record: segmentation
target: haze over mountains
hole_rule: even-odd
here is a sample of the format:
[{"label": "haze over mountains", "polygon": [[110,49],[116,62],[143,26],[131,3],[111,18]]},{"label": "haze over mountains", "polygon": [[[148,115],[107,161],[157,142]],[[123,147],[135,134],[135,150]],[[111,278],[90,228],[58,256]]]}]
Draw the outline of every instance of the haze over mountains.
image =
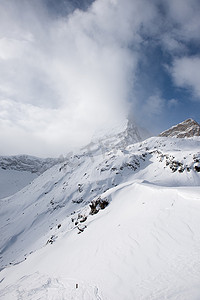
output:
[{"label": "haze over mountains", "polygon": [[[165,299],[196,300],[200,298],[200,277],[199,254],[200,237],[199,230],[200,208],[200,140],[197,123],[190,119],[175,126],[161,134],[162,136],[145,139],[144,132],[129,123],[123,130],[91,144],[76,153],[72,153],[59,162],[54,160],[42,160],[25,156],[20,157],[1,158],[1,172],[27,172],[38,175],[33,181],[15,194],[0,200],[1,210],[0,226],[1,230],[0,247],[1,280],[0,298],[5,300],[14,299],[99,299],[105,300],[128,299]],[[10,181],[10,185],[5,188],[9,191],[14,182]]]},{"label": "haze over mountains", "polygon": [[[58,158],[40,158],[32,156],[27,155],[5,156],[0,156],[0,199],[4,197],[9,196],[16,192],[27,185],[29,183],[35,178],[54,165],[67,159],[71,157],[71,155],[75,155],[75,152],[70,152],[64,156],[60,155]],[[75,150],[79,155],[79,151],[91,153],[92,156],[94,153],[102,153],[106,151],[113,149],[122,148],[127,146],[130,144],[143,140],[150,135],[146,130],[137,126],[136,125],[133,120],[130,120],[117,125],[119,127],[114,128],[109,132],[94,136],[90,144],[87,145],[80,150]]]}]

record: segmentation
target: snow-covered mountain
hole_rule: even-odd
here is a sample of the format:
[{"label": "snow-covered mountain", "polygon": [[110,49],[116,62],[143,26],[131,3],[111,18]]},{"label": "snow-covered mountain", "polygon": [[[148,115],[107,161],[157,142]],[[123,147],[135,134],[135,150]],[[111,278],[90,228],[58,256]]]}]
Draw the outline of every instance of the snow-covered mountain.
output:
[{"label": "snow-covered mountain", "polygon": [[[32,156],[27,155],[5,156],[0,156],[0,199],[12,195],[31,183],[31,181],[53,166],[63,161],[70,159],[71,155],[71,152],[69,152],[64,159],[63,155],[58,158],[40,158]],[[141,141],[150,136],[148,132],[142,128],[138,127],[132,119],[129,119],[122,123],[118,124],[117,131],[116,127],[108,134],[101,136],[95,136],[89,145],[87,145],[77,152],[77,156],[82,155],[85,153],[92,156],[100,153],[102,154],[114,148],[117,149],[124,148],[131,144]]]},{"label": "snow-covered mountain", "polygon": [[35,173],[38,175],[40,175],[45,171],[62,160],[61,158],[40,158],[32,156],[26,155],[17,155],[15,156],[0,156],[0,168],[7,170],[26,171],[28,172]]},{"label": "snow-covered mountain", "polygon": [[48,169],[57,163],[61,161],[61,159],[51,158],[40,158],[32,156],[26,155],[18,155],[14,156],[0,156],[0,199],[11,195],[15,193],[20,190],[28,184],[34,179]]},{"label": "snow-covered mountain", "polygon": [[14,195],[0,200],[1,212],[0,225],[1,229],[0,248],[1,280],[0,299],[110,299],[168,299],[195,300],[200,298],[200,269],[199,262],[200,240],[199,222],[200,212],[200,137],[183,138],[155,137],[132,144],[131,140],[126,143],[119,144],[126,136],[118,133],[106,144],[101,142],[96,145],[86,147],[78,153],[66,157],[65,161],[55,165],[44,172],[23,189]]},{"label": "snow-covered mountain", "polygon": [[188,119],[178,124],[163,132],[158,136],[168,137],[172,137],[181,138],[189,137],[200,136],[200,126],[197,122],[192,119]]},{"label": "snow-covered mountain", "polygon": [[81,149],[81,150],[86,153],[91,153],[91,155],[102,153],[102,154],[112,150],[113,149],[117,150],[118,149],[124,149],[129,145],[142,141],[149,137],[150,137],[150,133],[145,129],[140,127],[130,118],[130,119],[119,125],[115,127],[108,133],[103,132],[103,135],[101,134],[93,137],[92,142]]}]

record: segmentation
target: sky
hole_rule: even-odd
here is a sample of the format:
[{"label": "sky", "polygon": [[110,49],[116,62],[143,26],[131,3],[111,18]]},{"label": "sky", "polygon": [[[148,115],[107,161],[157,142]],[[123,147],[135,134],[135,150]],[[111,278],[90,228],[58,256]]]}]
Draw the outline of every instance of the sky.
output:
[{"label": "sky", "polygon": [[0,0],[0,155],[29,154],[39,156],[58,156],[88,143],[95,134],[109,130],[122,122],[129,115],[141,126],[156,134],[188,118],[192,118],[200,123],[200,0],[194,0],[83,0]]}]

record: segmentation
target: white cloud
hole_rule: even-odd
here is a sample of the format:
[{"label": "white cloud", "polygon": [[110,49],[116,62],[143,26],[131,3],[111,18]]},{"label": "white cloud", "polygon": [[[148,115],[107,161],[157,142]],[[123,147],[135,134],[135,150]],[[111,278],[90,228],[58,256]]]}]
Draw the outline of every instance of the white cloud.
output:
[{"label": "white cloud", "polygon": [[146,101],[144,105],[144,106],[143,110],[146,116],[149,117],[155,116],[161,114],[165,104],[165,100],[158,94],[160,93],[156,93],[156,94],[149,97]]},{"label": "white cloud", "polygon": [[168,22],[169,22],[171,18],[172,25],[177,28],[175,29],[177,30],[173,30],[173,35],[176,31],[176,36],[177,40],[181,40],[186,41],[193,39],[198,41],[200,37],[199,34],[200,21],[199,14],[199,0],[169,0],[164,2],[164,4],[167,9]]},{"label": "white cloud", "polygon": [[179,105],[179,100],[173,98],[169,100],[168,101],[167,103],[169,108],[172,108],[177,107],[178,103]]},{"label": "white cloud", "polygon": [[173,55],[179,54],[187,52],[187,47],[181,42],[179,40],[176,34],[176,33],[169,32],[164,34],[163,34],[161,38],[163,47],[164,47],[165,51],[169,52],[172,56]]},{"label": "white cloud", "polygon": [[[149,1],[145,0],[97,0],[86,11],[76,10],[65,17],[57,15],[52,16],[42,1],[10,0],[0,0],[0,126],[1,154],[26,152],[31,154],[44,155],[58,155],[69,150],[73,146],[78,146],[88,142],[95,131],[99,130],[103,127],[112,127],[116,120],[124,119],[129,109],[130,98],[132,107],[149,116],[158,116],[162,113],[166,102],[158,93],[153,94],[160,86],[156,86],[146,93],[133,91],[134,84],[138,74],[138,62],[144,59],[148,61],[149,57],[141,50],[147,47],[153,48],[162,45],[166,55],[187,55],[187,42],[193,40],[199,40],[199,33],[200,21],[198,11],[198,0]],[[195,61],[185,58],[175,59],[172,71],[173,77],[177,85],[193,88],[195,95],[199,95],[199,77],[198,73],[199,63],[198,57]],[[138,76],[141,80],[139,86],[145,89],[142,79],[146,77]],[[146,96],[134,100],[136,94]],[[162,5],[165,9],[163,15],[159,9]],[[173,98],[169,106],[176,104]],[[162,65],[169,63],[163,60]]]},{"label": "white cloud", "polygon": [[185,88],[189,88],[193,91],[194,95],[200,99],[200,58],[198,57],[181,57],[183,58],[179,58],[175,59],[171,71],[174,81],[176,85]]},{"label": "white cloud", "polygon": [[141,26],[146,26],[155,16],[155,7],[147,1],[131,0],[98,0],[85,12],[78,10],[65,18],[61,17],[51,18],[44,6],[38,1],[33,3],[26,1],[2,0],[0,4],[0,103],[1,107],[0,120],[0,137],[2,154],[27,152],[31,154],[44,155],[57,155],[73,146],[81,145],[88,142],[94,131],[104,126],[110,126],[118,119],[123,119],[128,109],[128,102],[130,95],[138,60],[139,52],[130,50],[129,45],[137,49],[141,39],[139,33]]}]

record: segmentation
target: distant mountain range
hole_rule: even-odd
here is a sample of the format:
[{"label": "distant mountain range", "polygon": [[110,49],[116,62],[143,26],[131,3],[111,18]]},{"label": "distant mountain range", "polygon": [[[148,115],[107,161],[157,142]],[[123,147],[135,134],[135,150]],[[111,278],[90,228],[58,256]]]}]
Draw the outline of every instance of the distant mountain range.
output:
[{"label": "distant mountain range", "polygon": [[8,170],[27,171],[32,173],[36,173],[38,175],[42,174],[45,171],[54,165],[60,162],[62,160],[59,158],[40,158],[32,156],[26,155],[18,155],[14,156],[0,156],[0,167],[4,170]]},{"label": "distant mountain range", "polygon": [[32,156],[26,155],[17,155],[15,156],[0,156],[0,199],[11,195],[15,193],[24,187],[28,184],[34,179],[50,168],[54,165],[62,161],[62,158],[40,158]]}]

